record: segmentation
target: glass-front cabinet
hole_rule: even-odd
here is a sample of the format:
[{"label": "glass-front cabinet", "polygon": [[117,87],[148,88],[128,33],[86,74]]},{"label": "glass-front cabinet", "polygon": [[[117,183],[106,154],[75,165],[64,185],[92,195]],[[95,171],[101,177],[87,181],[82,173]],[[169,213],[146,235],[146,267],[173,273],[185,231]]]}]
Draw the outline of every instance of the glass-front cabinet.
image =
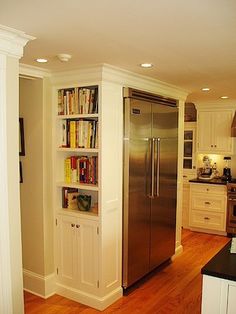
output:
[{"label": "glass-front cabinet", "polygon": [[194,122],[187,122],[186,124],[185,122],[184,135],[184,143],[183,162],[183,168],[187,170],[187,169],[192,171],[193,170],[195,169],[195,139],[196,127]]}]

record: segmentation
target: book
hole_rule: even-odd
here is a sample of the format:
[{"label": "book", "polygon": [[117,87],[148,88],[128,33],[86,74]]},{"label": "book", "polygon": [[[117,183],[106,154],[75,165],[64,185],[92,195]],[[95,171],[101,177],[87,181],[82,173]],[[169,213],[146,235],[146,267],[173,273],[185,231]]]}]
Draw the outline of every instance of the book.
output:
[{"label": "book", "polygon": [[71,120],[70,123],[70,131],[69,129],[70,135],[70,147],[72,148],[76,148],[76,122],[75,120]]},{"label": "book", "polygon": [[73,210],[78,210],[78,204],[77,197],[79,196],[79,192],[71,191],[69,189],[68,194],[68,207],[66,208]]},{"label": "book", "polygon": [[70,183],[71,181],[71,161],[70,157],[69,157],[65,159],[64,164],[64,172],[65,182]]},{"label": "book", "polygon": [[67,121],[65,120],[61,120],[61,128],[60,126],[61,132],[60,147],[67,147]]},{"label": "book", "polygon": [[68,208],[68,194],[71,193],[78,193],[78,189],[74,188],[64,187],[62,187],[62,208]]}]

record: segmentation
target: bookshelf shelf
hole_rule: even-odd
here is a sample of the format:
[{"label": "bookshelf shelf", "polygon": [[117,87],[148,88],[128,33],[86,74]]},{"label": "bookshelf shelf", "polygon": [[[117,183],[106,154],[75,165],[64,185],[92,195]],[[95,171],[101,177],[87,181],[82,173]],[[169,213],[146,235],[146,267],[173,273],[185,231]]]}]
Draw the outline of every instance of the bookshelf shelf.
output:
[{"label": "bookshelf shelf", "polygon": [[73,114],[69,115],[57,115],[57,119],[80,119],[84,118],[89,119],[98,119],[98,114]]},{"label": "bookshelf shelf", "polygon": [[99,149],[85,148],[71,148],[63,147],[59,147],[58,146],[57,151],[62,152],[71,152],[75,153],[90,154],[97,154],[99,153]]},{"label": "bookshelf shelf", "polygon": [[69,216],[87,219],[94,220],[98,221],[98,215],[95,211],[94,213],[92,208],[91,210],[86,212],[73,210],[63,208],[59,208],[57,211],[57,214],[64,214]]},{"label": "bookshelf shelf", "polygon": [[63,187],[74,188],[82,190],[95,191],[99,191],[99,189],[97,185],[90,184],[76,183],[59,182],[57,182],[57,187]]}]

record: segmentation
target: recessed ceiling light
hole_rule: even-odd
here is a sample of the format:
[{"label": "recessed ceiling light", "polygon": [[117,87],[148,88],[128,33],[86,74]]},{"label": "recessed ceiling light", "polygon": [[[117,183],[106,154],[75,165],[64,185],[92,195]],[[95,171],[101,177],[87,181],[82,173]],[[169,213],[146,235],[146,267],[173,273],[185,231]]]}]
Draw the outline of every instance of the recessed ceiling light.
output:
[{"label": "recessed ceiling light", "polygon": [[222,96],[219,98],[224,99],[228,99],[230,97],[226,96]]},{"label": "recessed ceiling light", "polygon": [[205,87],[200,90],[205,91],[209,91],[211,89],[207,87]]},{"label": "recessed ceiling light", "polygon": [[149,63],[142,63],[140,66],[144,68],[149,68],[153,67],[153,64]]},{"label": "recessed ceiling light", "polygon": [[49,61],[47,59],[41,58],[37,58],[36,61],[40,63],[46,63]]}]

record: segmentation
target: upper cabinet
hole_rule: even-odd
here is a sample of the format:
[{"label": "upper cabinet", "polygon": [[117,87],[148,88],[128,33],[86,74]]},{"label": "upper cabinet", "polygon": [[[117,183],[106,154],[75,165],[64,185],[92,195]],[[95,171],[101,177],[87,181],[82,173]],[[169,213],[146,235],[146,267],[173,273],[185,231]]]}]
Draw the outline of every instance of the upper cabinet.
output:
[{"label": "upper cabinet", "polygon": [[221,110],[217,109],[213,111],[214,110],[206,110],[199,109],[197,117],[197,151],[200,153],[204,153],[233,154],[233,146],[231,134],[231,127],[234,111],[230,109],[228,110]]},{"label": "upper cabinet", "polygon": [[183,161],[183,166],[184,172],[188,171],[193,171],[195,168],[195,137],[196,127],[195,122],[185,122],[184,127],[184,142]]}]

